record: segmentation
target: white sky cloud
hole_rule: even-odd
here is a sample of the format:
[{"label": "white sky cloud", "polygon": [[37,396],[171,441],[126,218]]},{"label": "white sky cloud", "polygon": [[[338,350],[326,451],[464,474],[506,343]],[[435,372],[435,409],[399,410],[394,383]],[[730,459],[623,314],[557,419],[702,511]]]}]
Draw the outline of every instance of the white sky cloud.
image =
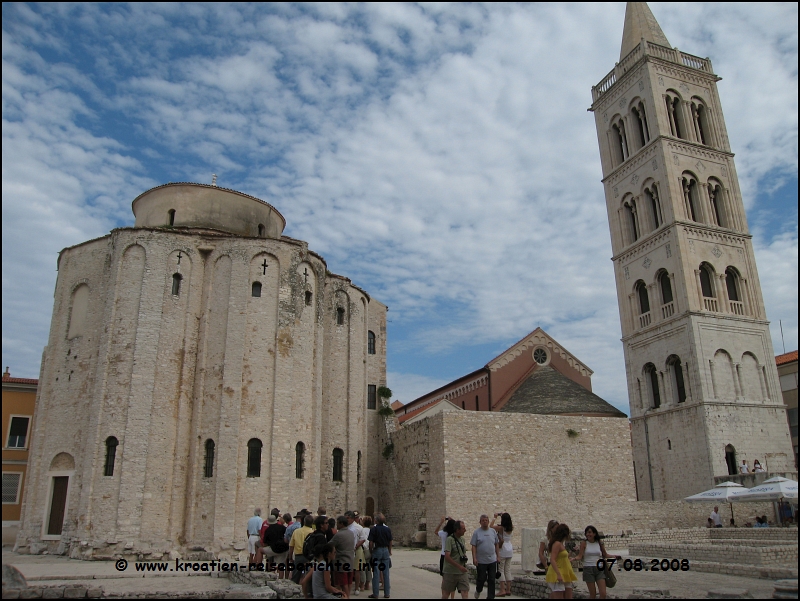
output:
[{"label": "white sky cloud", "polygon": [[[8,5],[3,11],[3,360],[21,375],[35,376],[49,326],[57,251],[131,222],[130,201],[143,190],[166,181],[210,181],[211,171],[220,174],[220,184],[249,192],[276,205],[288,219],[287,234],[307,241],[326,257],[332,270],[348,276],[391,307],[390,386],[403,402],[484,364],[492,355],[470,357],[471,364],[436,370],[437,357],[459,349],[511,343],[540,324],[595,371],[594,391],[624,409],[627,399],[609,238],[594,123],[589,112],[590,90],[618,61],[625,4],[427,5]],[[711,57],[721,77],[720,94],[745,198],[752,217],[773,209],[764,192],[797,178],[797,4],[652,4],[653,10],[671,43],[692,54]],[[757,258],[769,317],[783,320],[788,347],[797,348],[797,208],[754,229]]]}]

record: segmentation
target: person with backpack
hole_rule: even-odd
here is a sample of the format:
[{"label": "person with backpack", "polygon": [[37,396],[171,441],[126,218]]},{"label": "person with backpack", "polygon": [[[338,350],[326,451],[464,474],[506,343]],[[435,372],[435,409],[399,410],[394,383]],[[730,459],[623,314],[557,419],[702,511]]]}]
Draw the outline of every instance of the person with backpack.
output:
[{"label": "person with backpack", "polygon": [[307,535],[303,543],[302,550],[302,555],[306,558],[311,558],[315,557],[315,550],[317,546],[328,544],[326,534],[328,526],[327,517],[323,516],[318,516],[314,522],[315,528],[317,529]]}]

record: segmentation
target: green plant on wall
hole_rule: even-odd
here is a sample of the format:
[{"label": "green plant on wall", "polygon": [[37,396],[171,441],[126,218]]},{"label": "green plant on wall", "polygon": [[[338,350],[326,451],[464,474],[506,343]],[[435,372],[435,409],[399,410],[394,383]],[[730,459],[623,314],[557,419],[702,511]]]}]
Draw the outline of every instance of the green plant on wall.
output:
[{"label": "green plant on wall", "polygon": [[580,433],[577,431],[573,429],[568,429],[567,432],[568,437],[573,438],[578,437]]},{"label": "green plant on wall", "polygon": [[389,459],[393,454],[394,448],[394,444],[395,443],[391,442],[387,444],[386,444],[382,452],[382,454],[385,459]]},{"label": "green plant on wall", "polygon": [[381,407],[378,411],[378,414],[384,417],[390,417],[394,416],[395,413],[391,406],[384,404],[383,403]]},{"label": "green plant on wall", "polygon": [[379,398],[388,400],[389,399],[390,399],[393,393],[392,392],[389,388],[384,386],[380,386],[377,390],[377,395],[378,393]]}]

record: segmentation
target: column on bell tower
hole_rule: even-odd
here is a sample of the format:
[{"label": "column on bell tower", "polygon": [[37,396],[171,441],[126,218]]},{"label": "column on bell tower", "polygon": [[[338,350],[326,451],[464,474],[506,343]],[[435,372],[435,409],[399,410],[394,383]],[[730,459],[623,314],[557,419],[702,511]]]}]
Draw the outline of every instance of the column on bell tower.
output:
[{"label": "column on bell tower", "polygon": [[766,453],[787,459],[771,461],[771,468],[792,469],[793,458],[785,411],[766,391],[778,389],[773,350],[742,199],[711,61],[672,48],[646,3],[627,2],[620,60],[592,91],[610,231],[628,384],[637,484],[641,500],[678,499],[711,487],[715,476],[727,475],[726,453],[751,460]]}]

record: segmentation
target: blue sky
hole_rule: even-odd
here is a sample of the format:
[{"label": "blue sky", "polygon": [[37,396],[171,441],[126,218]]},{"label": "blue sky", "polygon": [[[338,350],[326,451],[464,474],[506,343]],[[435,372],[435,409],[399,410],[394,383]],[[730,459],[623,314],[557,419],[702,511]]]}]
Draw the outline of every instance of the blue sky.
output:
[{"label": "blue sky", "polygon": [[[627,396],[609,237],[589,91],[618,61],[625,3],[518,5],[444,4],[293,5],[3,4],[3,363],[17,376],[36,377],[48,332],[58,250],[133,223],[129,202],[145,189],[169,181],[217,182],[272,202],[287,217],[286,235],[306,240],[326,258],[331,271],[345,275],[389,306],[389,385],[404,403],[479,366],[539,325],[594,370],[594,391],[627,412]],[[650,3],[671,45],[713,61],[749,219],[776,353],[782,350],[778,322],[782,319],[787,351],[797,348],[797,4]]]}]

